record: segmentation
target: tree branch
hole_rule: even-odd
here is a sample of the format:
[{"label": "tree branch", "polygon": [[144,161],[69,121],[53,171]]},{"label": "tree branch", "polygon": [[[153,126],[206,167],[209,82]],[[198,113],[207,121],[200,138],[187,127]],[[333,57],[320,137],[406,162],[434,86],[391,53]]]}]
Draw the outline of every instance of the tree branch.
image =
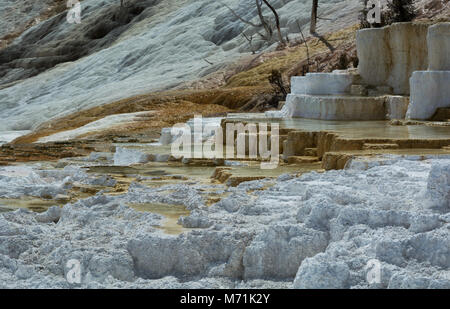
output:
[{"label": "tree branch", "polygon": [[229,9],[234,16],[244,23],[256,28],[262,27],[263,25],[261,24],[257,25],[249,21],[244,19],[240,16],[231,8],[227,5],[223,3],[222,3],[225,7]]},{"label": "tree branch", "polygon": [[262,0],[269,8],[273,13],[275,17],[277,30],[279,38],[279,40],[281,44],[285,44],[285,42],[282,35],[280,27],[280,21],[279,16],[277,12],[270,4],[267,0]]}]

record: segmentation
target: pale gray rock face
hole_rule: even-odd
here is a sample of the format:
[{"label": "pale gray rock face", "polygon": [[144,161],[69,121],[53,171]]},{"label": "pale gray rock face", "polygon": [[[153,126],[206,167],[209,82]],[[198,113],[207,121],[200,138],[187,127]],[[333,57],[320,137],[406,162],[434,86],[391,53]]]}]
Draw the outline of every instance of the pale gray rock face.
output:
[{"label": "pale gray rock face", "polygon": [[411,85],[411,90],[410,103],[406,117],[409,119],[413,119],[426,120],[431,118],[438,108],[446,107],[450,107],[450,82],[450,71],[417,71],[412,74],[410,81]]},{"label": "pale gray rock face", "polygon": [[440,23],[429,27],[428,32],[427,38],[428,46],[428,53],[429,65],[428,70],[432,71],[437,70],[450,71],[450,23]]},{"label": "pale gray rock face", "polygon": [[383,86],[387,85],[393,88],[393,94],[408,95],[410,91],[409,79],[413,71],[426,70],[428,66],[427,32],[428,28],[428,24],[398,23],[395,24],[381,28],[364,29],[357,31],[356,40],[356,44],[359,61],[358,70],[365,83],[374,86]]},{"label": "pale gray rock face", "polygon": [[47,8],[52,4],[53,0],[41,0],[43,1],[25,0],[18,1],[10,0],[4,0],[0,2],[0,38],[4,37],[4,36],[13,32],[19,31],[29,22],[40,23],[37,19],[41,13],[44,13]]},{"label": "pale gray rock face", "polygon": [[185,236],[172,237],[150,236],[139,239],[130,240],[128,244],[128,250],[133,257],[135,264],[137,274],[145,278],[156,279],[170,275],[174,275],[181,278],[185,277],[204,276],[215,276],[235,278],[239,278],[242,274],[242,253],[248,241],[249,235],[246,233],[229,233],[218,231],[207,231],[209,232],[199,233],[192,232]]},{"label": "pale gray rock face", "polygon": [[344,263],[340,262],[326,263],[321,263],[316,259],[305,259],[298,271],[298,272],[294,281],[293,287],[299,289],[341,289],[348,288],[348,282],[350,275],[349,267]]},{"label": "pale gray rock face", "polygon": [[[141,1],[129,0],[125,9],[110,0],[105,1],[85,1],[81,3],[81,24],[70,24],[66,18],[68,14],[66,10],[47,20],[41,22],[37,21],[34,26],[25,31],[19,38],[0,52],[0,66],[2,70],[0,77],[0,84],[7,84],[36,75],[61,63],[74,61],[108,47],[124,32],[141,19],[148,16],[149,12],[144,12],[147,7],[157,6],[161,1],[155,0],[147,0]],[[50,8],[49,3],[42,3],[41,7],[43,12]],[[13,1],[16,8],[23,5],[18,1]],[[22,21],[26,24],[26,19]]]},{"label": "pale gray rock face", "polygon": [[324,251],[328,244],[327,234],[323,232],[306,228],[296,225],[290,226],[276,226],[270,227],[256,237],[245,250],[243,258],[243,264],[245,268],[244,276],[246,279],[263,278],[277,278],[281,279],[294,277],[300,265],[301,261],[320,252]]}]

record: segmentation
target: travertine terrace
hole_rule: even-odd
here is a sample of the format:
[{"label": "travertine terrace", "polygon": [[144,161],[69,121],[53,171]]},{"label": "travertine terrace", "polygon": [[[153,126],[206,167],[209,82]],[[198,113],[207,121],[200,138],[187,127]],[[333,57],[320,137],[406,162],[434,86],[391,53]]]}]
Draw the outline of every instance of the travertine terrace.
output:
[{"label": "travertine terrace", "polygon": [[[422,20],[383,27],[357,30],[360,1],[320,0],[317,34],[304,38],[299,28],[309,27],[310,1],[270,0],[280,15],[280,31],[290,44],[278,44],[276,40],[264,41],[251,24],[259,21],[253,0],[224,0],[234,13],[217,1],[127,0],[124,8],[115,0],[83,0],[83,22],[77,26],[66,22],[67,9],[56,6],[60,1],[0,0],[0,162],[0,288],[154,288],[173,289],[224,288],[322,288],[355,289],[378,288],[450,288],[450,35],[448,2],[419,0]],[[237,145],[244,140],[243,153],[219,151],[212,157],[204,157],[205,143]],[[291,86],[285,102],[268,81],[279,71],[281,81]],[[184,132],[191,155],[177,156],[174,150]],[[230,125],[240,124],[243,132],[233,131],[228,141],[220,134]],[[260,156],[270,147],[275,164],[266,169],[269,158]],[[316,70],[300,76],[305,63],[312,61]],[[355,58],[351,64],[336,68],[343,56]],[[73,263],[80,265],[79,278],[73,277]],[[371,270],[379,270],[374,278],[367,276]],[[17,19],[28,20],[22,28]],[[261,146],[253,157],[255,145]]]}]

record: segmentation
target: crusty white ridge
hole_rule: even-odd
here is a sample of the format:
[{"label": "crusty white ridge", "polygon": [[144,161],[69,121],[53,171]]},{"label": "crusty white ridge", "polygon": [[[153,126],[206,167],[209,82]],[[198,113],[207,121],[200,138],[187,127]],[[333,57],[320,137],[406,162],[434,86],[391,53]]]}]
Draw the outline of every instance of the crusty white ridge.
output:
[{"label": "crusty white ridge", "polygon": [[[223,188],[230,194],[212,207],[206,207],[203,193],[207,185],[170,185],[155,189],[133,183],[128,193],[118,196],[98,195],[61,208],[52,208],[42,215],[23,210],[0,214],[0,288],[43,287],[62,288],[71,286],[65,279],[67,260],[75,258],[81,261],[83,273],[82,287],[195,288],[205,287],[214,288],[225,287],[368,288],[365,265],[372,258],[381,262],[381,283],[375,285],[382,288],[450,288],[450,159],[430,159],[423,161],[405,158],[390,157],[367,165],[354,162],[345,170],[322,173],[311,172],[297,178],[287,175],[280,176],[268,190],[254,190],[269,184],[271,179],[243,183],[235,188]],[[183,203],[192,213],[179,221],[184,225],[196,229],[178,236],[167,235],[155,227],[162,220],[160,215],[133,211],[125,204],[129,202],[161,202],[171,204]],[[1,182],[14,183],[19,176],[10,175],[2,177]],[[61,173],[66,173],[74,167],[68,167]],[[89,174],[84,181],[95,176]]]}]

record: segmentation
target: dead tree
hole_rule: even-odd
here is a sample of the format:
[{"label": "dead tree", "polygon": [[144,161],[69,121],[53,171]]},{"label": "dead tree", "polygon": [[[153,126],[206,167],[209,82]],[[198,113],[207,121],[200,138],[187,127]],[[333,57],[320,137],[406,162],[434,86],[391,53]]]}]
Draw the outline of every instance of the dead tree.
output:
[{"label": "dead tree", "polygon": [[273,35],[273,31],[269,24],[266,20],[263,14],[262,9],[262,4],[260,0],[255,0],[255,2],[257,9],[258,15],[261,22],[261,24],[264,29],[266,33],[266,40],[269,41],[271,40]]},{"label": "dead tree", "polygon": [[311,65],[309,51],[309,47],[306,40],[304,35],[299,21],[297,19],[296,21],[297,25],[303,41],[305,45],[306,49],[307,57],[308,71],[310,66]]},{"label": "dead tree", "polygon": [[234,16],[244,23],[256,29],[263,28],[265,32],[265,35],[258,31],[256,33],[264,40],[271,43],[273,36],[273,30],[269,22],[263,14],[262,7],[263,3],[271,10],[274,16],[278,35],[278,39],[281,44],[285,46],[285,40],[282,35],[281,30],[280,23],[280,19],[279,15],[274,7],[266,0],[255,0],[255,3],[259,19],[259,23],[257,24],[243,18],[234,10],[225,4],[222,4],[229,9]]},{"label": "dead tree", "polygon": [[237,12],[227,5],[223,3],[224,6],[237,18],[242,22],[252,27],[257,29],[262,28],[265,30],[265,34],[258,32],[256,33],[264,40],[268,41],[272,40],[273,32],[268,22],[263,15],[262,10],[261,4],[260,0],[255,0],[255,3],[260,21],[259,25],[252,22],[241,17]]},{"label": "dead tree", "polygon": [[280,43],[284,45],[285,45],[285,42],[282,35],[280,27],[280,20],[279,16],[277,12],[274,8],[274,7],[270,5],[270,3],[266,0],[262,0],[266,5],[272,12],[275,18],[277,30],[279,38]]},{"label": "dead tree", "polygon": [[312,34],[316,33],[316,25],[317,21],[318,1],[320,0],[313,0],[312,3],[311,17],[310,28],[310,33]]}]

